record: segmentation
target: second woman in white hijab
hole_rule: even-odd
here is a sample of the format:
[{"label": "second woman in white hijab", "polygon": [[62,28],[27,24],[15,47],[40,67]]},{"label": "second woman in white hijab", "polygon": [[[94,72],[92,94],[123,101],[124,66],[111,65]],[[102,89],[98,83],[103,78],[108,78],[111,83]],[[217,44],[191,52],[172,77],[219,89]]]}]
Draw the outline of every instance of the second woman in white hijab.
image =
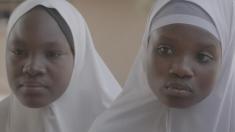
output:
[{"label": "second woman in white hijab", "polygon": [[235,132],[235,116],[234,91],[235,85],[234,56],[234,37],[235,29],[234,4],[234,0],[158,0],[154,6],[146,28],[143,41],[142,46],[124,88],[123,92],[108,111],[102,114],[95,122],[92,126],[90,132]]},{"label": "second woman in white hijab", "polygon": [[13,13],[9,21],[7,36],[6,60],[8,80],[13,93],[0,103],[0,131],[5,132],[87,132],[96,117],[104,111],[118,95],[121,91],[121,88],[108,69],[96,51],[86,23],[78,11],[70,4],[64,0],[27,0],[18,7]]}]

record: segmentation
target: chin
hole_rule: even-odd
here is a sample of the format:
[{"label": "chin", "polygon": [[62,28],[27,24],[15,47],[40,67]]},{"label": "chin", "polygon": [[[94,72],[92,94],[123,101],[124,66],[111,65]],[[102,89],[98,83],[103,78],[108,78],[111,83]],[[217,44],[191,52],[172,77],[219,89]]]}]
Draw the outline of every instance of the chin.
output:
[{"label": "chin", "polygon": [[184,109],[192,107],[194,105],[188,104],[183,104],[179,103],[181,104],[175,103],[167,103],[169,104],[164,104],[171,108],[182,109]]},{"label": "chin", "polygon": [[172,108],[181,109],[186,109],[191,107],[195,105],[195,103],[193,102],[187,102],[182,100],[172,99],[169,99],[165,100],[164,101],[162,100],[161,102],[168,107]]},{"label": "chin", "polygon": [[26,103],[28,104],[24,103],[23,105],[30,108],[36,108],[34,109],[38,108],[42,108],[48,105],[39,104],[35,103]]},{"label": "chin", "polygon": [[25,107],[34,108],[40,108],[45,107],[49,105],[50,104],[42,100],[38,99],[32,99],[26,98],[28,99],[21,99],[20,101]]}]

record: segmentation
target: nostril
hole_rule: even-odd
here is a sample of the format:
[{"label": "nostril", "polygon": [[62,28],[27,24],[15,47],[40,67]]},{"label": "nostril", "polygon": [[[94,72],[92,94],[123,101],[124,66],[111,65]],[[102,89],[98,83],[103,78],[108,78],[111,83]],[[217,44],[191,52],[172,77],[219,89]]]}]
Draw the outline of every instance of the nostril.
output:
[{"label": "nostril", "polygon": [[30,65],[28,65],[28,64],[24,66],[23,69],[23,73],[27,74],[28,75],[35,75],[36,74],[36,70]]},{"label": "nostril", "polygon": [[40,65],[40,62],[35,62],[35,59],[34,61],[30,61],[25,64],[22,69],[22,72],[30,76],[34,76],[44,74],[45,71],[41,63]]},{"label": "nostril", "polygon": [[184,79],[188,78],[192,78],[194,75],[193,71],[190,67],[186,66],[181,66],[183,65],[179,66],[174,66],[169,70],[169,74],[174,77],[180,78],[184,78]]}]

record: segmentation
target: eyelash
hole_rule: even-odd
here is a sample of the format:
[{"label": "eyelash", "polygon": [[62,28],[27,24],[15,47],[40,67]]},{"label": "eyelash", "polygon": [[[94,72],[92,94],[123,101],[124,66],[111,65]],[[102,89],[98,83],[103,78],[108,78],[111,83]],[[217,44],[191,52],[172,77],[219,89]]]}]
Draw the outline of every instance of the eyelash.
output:
[{"label": "eyelash", "polygon": [[[163,57],[169,57],[175,54],[175,52],[171,47],[163,45],[159,45],[161,46],[155,48],[154,51],[155,54],[158,55],[159,55]],[[207,64],[213,61],[214,60],[214,56],[207,52],[200,52],[195,56],[197,57],[195,57],[197,61],[201,64]]]},{"label": "eyelash", "polygon": [[[61,51],[52,50],[50,51],[46,51],[45,54],[46,57],[51,59],[55,59],[61,57],[64,53]],[[15,48],[17,49],[12,49],[11,51],[14,55],[18,57],[22,57],[27,55],[27,52],[26,51],[22,49],[19,49]]]},{"label": "eyelash", "polygon": [[196,56],[196,60],[197,59],[199,63],[204,64],[206,64],[211,62],[215,59],[214,58],[210,53],[205,52],[201,52]]},{"label": "eyelash", "polygon": [[10,51],[16,56],[22,56],[26,55],[26,51],[22,49],[14,49]]},{"label": "eyelash", "polygon": [[60,57],[64,54],[62,51],[55,51],[51,50],[53,51],[47,51],[46,53],[46,57],[52,59],[56,59]]},{"label": "eyelash", "polygon": [[174,54],[173,48],[172,50],[169,46],[161,46],[163,45],[160,46],[155,48],[154,51],[155,53],[161,56],[169,56]]}]

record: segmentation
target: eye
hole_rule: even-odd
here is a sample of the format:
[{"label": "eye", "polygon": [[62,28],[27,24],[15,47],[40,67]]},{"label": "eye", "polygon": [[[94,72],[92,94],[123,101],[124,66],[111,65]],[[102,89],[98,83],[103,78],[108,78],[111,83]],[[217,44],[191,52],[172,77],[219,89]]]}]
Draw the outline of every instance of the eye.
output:
[{"label": "eye", "polygon": [[16,56],[21,56],[26,55],[26,51],[25,50],[16,48],[17,49],[12,49],[11,52]]},{"label": "eye", "polygon": [[46,53],[46,57],[51,58],[53,59],[58,58],[64,54],[60,51],[53,50],[51,51],[47,51]]},{"label": "eye", "polygon": [[197,55],[197,59],[199,63],[206,64],[212,62],[214,59],[213,55],[209,54],[211,53],[204,52],[202,52]]},{"label": "eye", "polygon": [[173,49],[172,48],[168,46],[160,45],[160,46],[155,48],[154,51],[156,54],[163,56],[168,56],[173,55]]}]

